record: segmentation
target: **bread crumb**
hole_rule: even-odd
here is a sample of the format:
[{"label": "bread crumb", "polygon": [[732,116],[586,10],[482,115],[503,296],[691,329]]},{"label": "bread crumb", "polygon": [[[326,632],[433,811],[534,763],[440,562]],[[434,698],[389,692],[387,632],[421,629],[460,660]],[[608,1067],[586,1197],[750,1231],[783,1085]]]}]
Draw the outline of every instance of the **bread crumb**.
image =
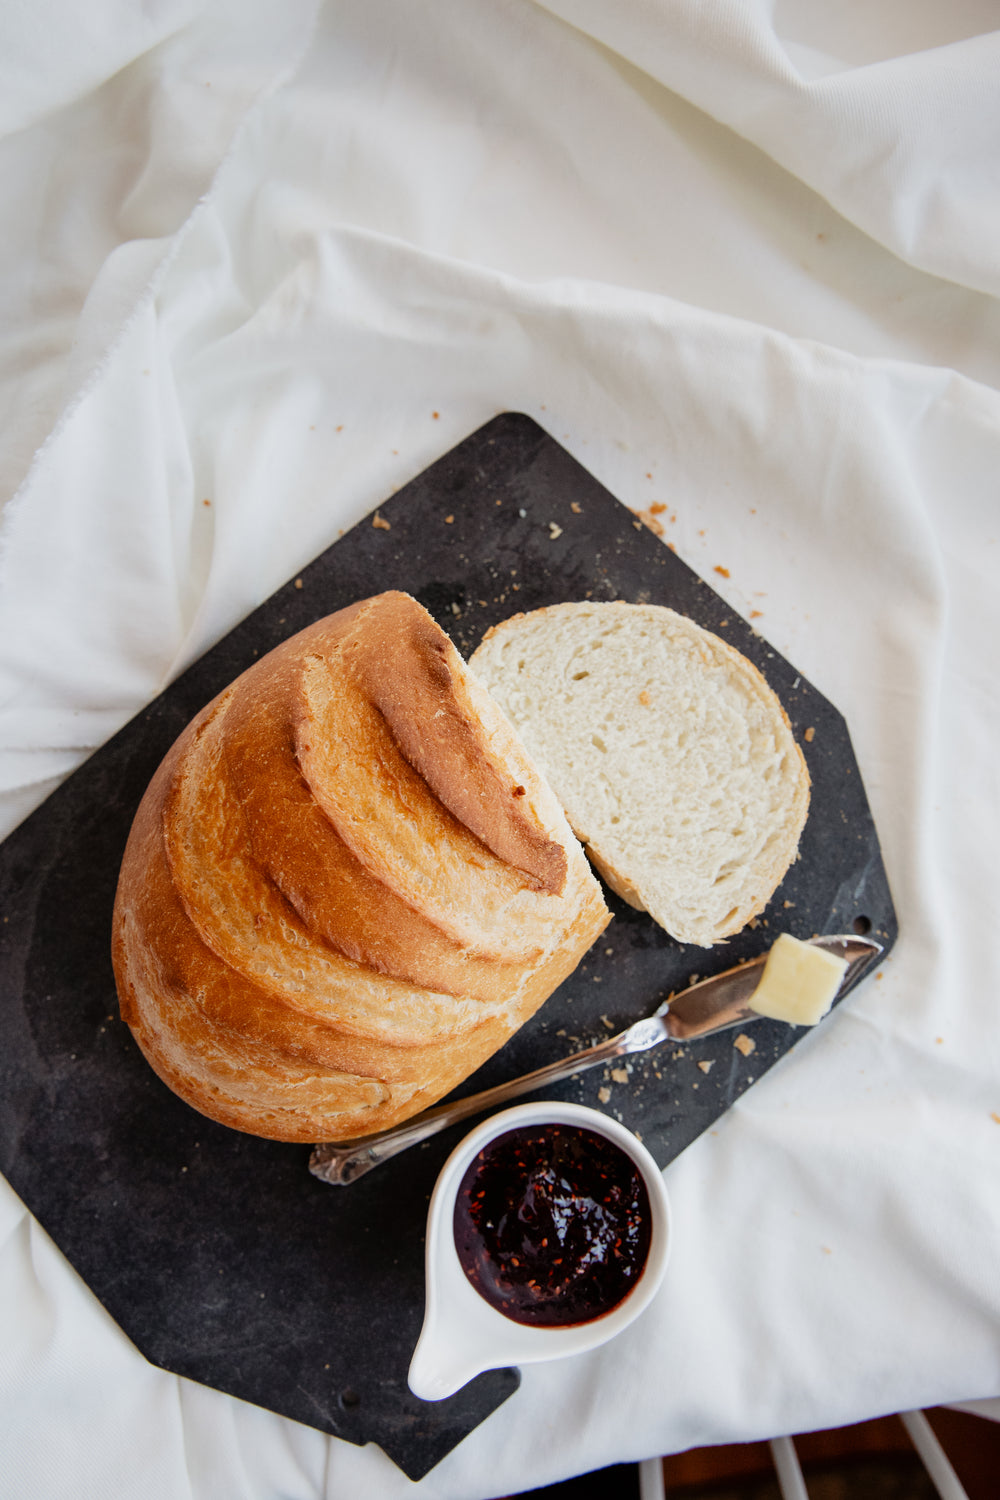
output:
[{"label": "bread crumb", "polygon": [[562,533],[562,529],[555,521],[550,521],[548,524],[550,539],[553,540],[557,539]]},{"label": "bread crumb", "polygon": [[646,510],[637,510],[633,512],[639,517],[637,529],[644,525],[658,537],[663,537],[663,526],[654,512],[654,506]]},{"label": "bread crumb", "polygon": [[820,1247],[822,1252],[827,1255],[832,1255],[832,1250],[828,1247],[824,1245]]},{"label": "bread crumb", "polygon": [[570,508],[573,513],[578,515],[582,513],[582,509],[578,502],[573,501]]},{"label": "bread crumb", "polygon": [[431,415],[433,420],[438,420],[440,415],[439,411],[432,411]]},{"label": "bread crumb", "polygon": [[454,514],[449,514],[444,518],[445,524],[453,524],[454,520]]},{"label": "bread crumb", "polygon": [[757,609],[754,609],[750,611],[749,617],[751,620],[762,617],[763,612]]},{"label": "bread crumb", "polygon": [[607,1086],[603,1086],[599,1089],[597,1097],[600,1103],[604,1104],[608,1103],[611,1097],[611,1091]]},{"label": "bread crumb", "polygon": [[626,1068],[621,1067],[611,1069],[610,1074],[612,1080],[619,1084],[623,1084],[629,1082],[629,1074]]},{"label": "bread crumb", "polygon": [[294,581],[294,587],[300,590],[304,587],[302,577],[297,577]]},{"label": "bread crumb", "polygon": [[726,579],[730,578],[730,570],[722,565],[715,565],[714,571]]},{"label": "bread crumb", "polygon": [[383,518],[377,511],[373,518],[372,525],[375,529],[386,530],[391,529],[391,524]]},{"label": "bread crumb", "polygon": [[745,1034],[742,1033],[734,1039],[733,1045],[744,1057],[748,1056],[755,1050],[756,1046],[755,1042]]},{"label": "bread crumb", "polygon": [[811,743],[815,736],[815,727],[810,727],[805,730],[803,737],[807,743]]},{"label": "bread crumb", "polygon": [[995,1123],[1000,1124],[1000,1115],[996,1111],[992,1111],[990,1117]]},{"label": "bread crumb", "polygon": [[703,1073],[708,1074],[713,1065],[713,1060],[705,1060],[698,1062],[697,1066]]}]

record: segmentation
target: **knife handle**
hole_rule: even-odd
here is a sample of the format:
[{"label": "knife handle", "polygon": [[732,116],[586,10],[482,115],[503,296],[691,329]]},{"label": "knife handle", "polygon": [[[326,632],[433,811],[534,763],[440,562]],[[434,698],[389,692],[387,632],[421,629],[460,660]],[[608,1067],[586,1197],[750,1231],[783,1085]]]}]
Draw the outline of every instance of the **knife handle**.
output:
[{"label": "knife handle", "polygon": [[315,1177],[333,1185],[348,1185],[378,1165],[411,1146],[431,1137],[452,1124],[545,1085],[552,1084],[580,1071],[617,1058],[632,1050],[626,1039],[628,1033],[622,1033],[594,1046],[540,1068],[518,1078],[456,1101],[431,1108],[412,1120],[362,1139],[343,1143],[325,1143],[314,1146],[308,1169]]}]

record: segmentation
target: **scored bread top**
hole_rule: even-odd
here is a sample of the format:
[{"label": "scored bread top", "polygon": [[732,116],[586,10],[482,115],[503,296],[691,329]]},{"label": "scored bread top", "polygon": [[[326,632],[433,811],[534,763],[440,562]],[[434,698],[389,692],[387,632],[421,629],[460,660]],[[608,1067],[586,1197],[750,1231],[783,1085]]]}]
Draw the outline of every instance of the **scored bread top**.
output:
[{"label": "scored bread top", "polygon": [[156,1072],[185,1100],[222,1123],[279,1139],[313,1141],[350,1138],[394,1124],[446,1094],[504,1043],[574,967],[610,917],[558,803],[495,703],[471,677],[451,643],[416,601],[394,592],[359,603],[306,629],[257,663],[201,712],[170,751],[143,799],[125,852],[115,907],[113,958],[123,1014]]},{"label": "scored bread top", "polygon": [[805,762],[779,699],[752,663],[726,642],[665,606],[590,601],[557,605],[511,618],[492,629],[469,661],[471,668],[507,713],[556,792],[578,837],[612,890],[650,915],[680,942],[707,947],[737,932],[763,910],[794,859],[808,810],[810,782]]}]

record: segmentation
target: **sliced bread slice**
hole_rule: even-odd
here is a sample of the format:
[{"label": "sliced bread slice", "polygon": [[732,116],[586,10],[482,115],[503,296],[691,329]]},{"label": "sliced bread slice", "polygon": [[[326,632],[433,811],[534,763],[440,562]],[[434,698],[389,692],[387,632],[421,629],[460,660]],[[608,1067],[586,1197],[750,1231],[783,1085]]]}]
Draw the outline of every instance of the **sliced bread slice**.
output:
[{"label": "sliced bread slice", "polygon": [[708,947],[739,931],[766,906],[795,858],[808,811],[810,780],[783,706],[757,669],[734,647],[667,607],[616,602],[581,602],[557,605],[512,617],[491,630],[470,660],[472,671],[501,704],[562,802],[570,824],[608,885],[631,905],[644,910],[680,942]]}]

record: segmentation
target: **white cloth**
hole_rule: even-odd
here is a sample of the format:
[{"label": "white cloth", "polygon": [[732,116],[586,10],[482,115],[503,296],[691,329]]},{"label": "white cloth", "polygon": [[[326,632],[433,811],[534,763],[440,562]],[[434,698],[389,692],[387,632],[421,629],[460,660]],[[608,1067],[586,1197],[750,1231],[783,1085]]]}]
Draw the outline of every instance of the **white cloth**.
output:
[{"label": "white cloth", "polygon": [[525,1371],[521,1390],[415,1487],[376,1448],[358,1449],[147,1366],[5,1186],[0,1183],[0,1496],[338,1500],[496,1497],[627,1458],[839,1424],[918,1405],[983,1400],[1000,1394],[1000,1064],[997,1036],[997,569],[1000,552],[1000,42],[988,1],[821,5],[812,0],[499,0],[329,0],[165,0],[146,6],[40,0],[0,19],[4,231],[0,252],[0,833],[7,833],[77,764],[251,608],[411,476],[499,410],[532,414],[630,507],[664,503],[668,540],[846,714],[883,845],[902,935],[884,968],[667,1170],[676,1224],[674,1260],[657,1303],[633,1329],[594,1355]]}]

